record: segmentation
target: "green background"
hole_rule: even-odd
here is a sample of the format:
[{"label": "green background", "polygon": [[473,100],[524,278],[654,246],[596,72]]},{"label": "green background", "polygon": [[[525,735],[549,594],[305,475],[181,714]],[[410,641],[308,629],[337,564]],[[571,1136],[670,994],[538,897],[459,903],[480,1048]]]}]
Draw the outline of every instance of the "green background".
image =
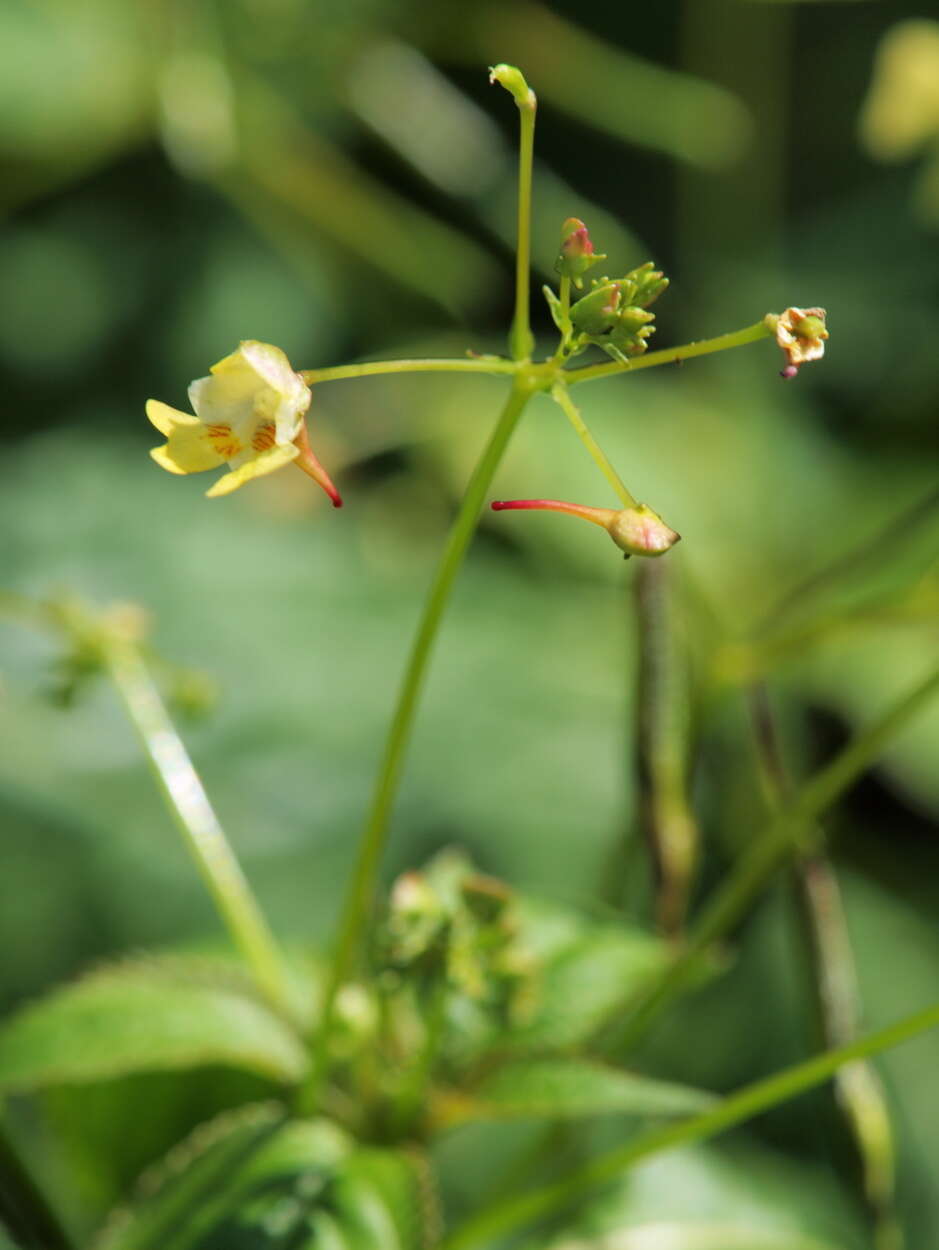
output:
[{"label": "green background", "polygon": [[[286,0],[146,4],[139,0],[0,0],[0,422],[0,579],[5,590],[143,603],[161,656],[210,675],[218,704],[184,731],[207,788],[279,935],[302,946],[328,938],[408,641],[446,526],[505,389],[496,379],[419,376],[324,384],[313,392],[311,438],[347,500],[340,513],[300,474],[282,473],[224,501],[205,501],[206,480],[165,476],[145,454],[157,440],[142,414],[149,395],[184,408],[186,384],[247,337],[279,344],[298,369],[382,356],[501,351],[511,309],[515,110],[484,72],[495,60],[519,63],[539,95],[533,289],[549,276],[561,219],[583,216],[614,273],[652,257],[673,279],[657,310],[656,347],[721,333],[793,304],[826,306],[832,335],[824,360],[785,384],[771,343],[579,390],[585,417],[629,485],[684,535],[670,560],[691,590],[682,628],[697,651],[717,618],[729,630],[748,628],[806,573],[861,543],[862,555],[831,605],[879,605],[787,654],[770,677],[794,771],[813,769],[936,662],[938,518],[882,529],[935,488],[939,389],[935,165],[939,118],[901,88],[926,137],[886,163],[861,121],[882,39],[918,7],[877,2],[702,0],[621,6]],[[594,531],[555,516],[486,516],[444,625],[394,821],[387,876],[454,842],[525,892],[595,909],[600,896],[648,920],[632,761],[635,574]],[[112,692],[96,683],[65,712],[48,699],[56,641],[0,623],[0,999],[9,1008],[102,959],[158,945],[220,943],[216,923],[160,805]],[[939,708],[919,718],[832,819],[868,1024],[883,1024],[937,996]],[[766,1117],[724,1151],[664,1160],[645,1169],[630,1218],[683,1210],[735,1219],[752,1204],[770,1229],[781,1210],[846,1247],[868,1246],[857,1215],[851,1154],[825,1093]],[[803,1056],[810,1047],[807,998],[787,892],[780,888],[751,919],[729,972],[666,1021],[645,1056],[656,1074],[723,1091]],[[242,1090],[220,1071],[172,1097],[154,1076],[115,1099],[105,1087],[49,1098],[50,1178],[88,1222],[122,1191],[135,1167]],[[711,883],[759,826],[762,803],[739,690],[701,688],[695,792]],[[939,1239],[939,1041],[931,1036],[882,1062],[900,1139],[901,1205],[912,1248]],[[514,441],[492,494],[613,502],[558,410],[539,398]],[[120,1168],[102,1164],[120,1102],[152,1109]],[[487,1165],[469,1137],[448,1166],[471,1179]],[[549,317],[535,294],[539,350],[552,351]]]}]

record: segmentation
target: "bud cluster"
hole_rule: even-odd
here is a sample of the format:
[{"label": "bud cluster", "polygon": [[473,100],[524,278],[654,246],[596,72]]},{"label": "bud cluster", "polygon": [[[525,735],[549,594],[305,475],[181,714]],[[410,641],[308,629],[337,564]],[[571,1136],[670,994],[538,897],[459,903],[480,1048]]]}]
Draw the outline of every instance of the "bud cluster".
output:
[{"label": "bud cluster", "polygon": [[503,882],[475,871],[464,855],[450,850],[437,855],[422,872],[410,871],[397,879],[391,893],[383,943],[387,966],[402,975],[407,972],[432,976],[442,973],[454,991],[480,1003],[510,1005],[528,972],[530,962],[520,946],[514,896]]},{"label": "bud cluster", "polygon": [[[560,297],[547,285],[543,290],[555,323],[561,333],[564,356],[569,359],[593,344],[602,348],[615,359],[622,362],[645,351],[648,337],[654,332],[654,315],[647,308],[668,287],[668,280],[648,262],[613,280],[606,276],[591,280],[589,290],[569,307],[567,303],[569,289],[562,285]],[[583,286],[583,274],[607,256],[596,252],[586,226],[578,218],[569,218],[562,226],[560,248],[555,264],[556,271],[580,290]]]}]

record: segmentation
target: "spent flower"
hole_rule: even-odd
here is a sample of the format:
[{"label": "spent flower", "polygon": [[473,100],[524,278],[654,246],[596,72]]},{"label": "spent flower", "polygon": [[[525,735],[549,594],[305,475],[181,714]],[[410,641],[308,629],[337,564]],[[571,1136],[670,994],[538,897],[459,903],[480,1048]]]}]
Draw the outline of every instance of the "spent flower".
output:
[{"label": "spent flower", "polygon": [[787,364],[780,375],[787,379],[795,376],[802,364],[822,358],[824,354],[824,342],[830,337],[825,324],[826,313],[824,309],[817,307],[806,309],[791,307],[778,316],[769,315],[767,322],[774,330],[777,343],[786,356]]},{"label": "spent flower", "polygon": [[293,463],[315,479],[338,508],[342,503],[339,493],[310,447],[305,420],[312,394],[277,346],[245,340],[237,350],[211,367],[210,376],[194,380],[187,393],[195,415],[187,414],[153,398],[146,403],[147,418],[168,440],[150,453],[154,460],[171,473],[182,474],[201,472],[228,464],[230,470],[206,492],[210,498],[227,494],[251,480]]}]

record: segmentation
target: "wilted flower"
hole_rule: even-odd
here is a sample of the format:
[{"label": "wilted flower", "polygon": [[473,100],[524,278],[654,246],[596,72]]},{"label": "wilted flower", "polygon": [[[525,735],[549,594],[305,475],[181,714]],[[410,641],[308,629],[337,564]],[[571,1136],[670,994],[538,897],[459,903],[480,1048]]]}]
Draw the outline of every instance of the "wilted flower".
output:
[{"label": "wilted flower", "polygon": [[550,510],[574,515],[605,528],[616,545],[628,555],[654,557],[662,555],[680,540],[680,535],[673,530],[646,504],[638,504],[619,510],[592,507],[548,499],[496,501],[491,504],[492,510]]},{"label": "wilted flower", "polygon": [[784,378],[794,377],[802,364],[819,359],[824,355],[824,342],[829,336],[825,323],[826,311],[821,308],[802,309],[791,306],[775,319],[775,335],[777,343],[787,357],[787,367],[781,372]]},{"label": "wilted flower", "polygon": [[196,415],[187,414],[151,398],[145,408],[151,423],[167,437],[167,443],[150,451],[154,460],[170,472],[183,475],[228,465],[233,470],[222,477],[206,492],[210,498],[227,494],[251,480],[294,462],[317,481],[338,508],[342,498],[310,448],[304,419],[312,394],[279,348],[258,341],[241,342],[238,350],[212,366],[210,376],[193,381],[187,394]]}]

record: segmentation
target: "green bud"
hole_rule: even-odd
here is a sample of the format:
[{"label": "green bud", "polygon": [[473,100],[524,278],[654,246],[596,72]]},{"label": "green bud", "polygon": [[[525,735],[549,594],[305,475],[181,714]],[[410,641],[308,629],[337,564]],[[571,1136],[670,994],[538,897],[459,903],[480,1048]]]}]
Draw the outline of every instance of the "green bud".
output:
[{"label": "green bud", "polygon": [[560,250],[555,262],[555,270],[562,276],[570,278],[579,290],[582,286],[582,276],[587,270],[600,261],[606,259],[606,254],[596,254],[587,228],[581,220],[573,217],[566,220],[562,226]]},{"label": "green bud", "polygon": [[605,278],[594,284],[590,292],[572,305],[570,314],[573,327],[581,333],[593,336],[605,334],[615,325],[622,300],[621,284]]},{"label": "green bud", "polygon": [[515,67],[502,63],[490,68],[489,79],[491,84],[499,83],[512,95],[519,109],[528,109],[535,110],[537,101],[534,92],[530,89],[520,70]]},{"label": "green bud", "polygon": [[653,269],[653,262],[649,261],[629,272],[625,278],[634,285],[634,293],[630,298],[629,302],[640,307],[646,307],[661,295],[669,284],[669,280],[663,276],[662,272]]},{"label": "green bud", "polygon": [[647,557],[661,556],[680,540],[680,535],[669,527],[651,508],[643,503],[617,512],[607,525],[608,531],[615,544],[627,554]]}]

